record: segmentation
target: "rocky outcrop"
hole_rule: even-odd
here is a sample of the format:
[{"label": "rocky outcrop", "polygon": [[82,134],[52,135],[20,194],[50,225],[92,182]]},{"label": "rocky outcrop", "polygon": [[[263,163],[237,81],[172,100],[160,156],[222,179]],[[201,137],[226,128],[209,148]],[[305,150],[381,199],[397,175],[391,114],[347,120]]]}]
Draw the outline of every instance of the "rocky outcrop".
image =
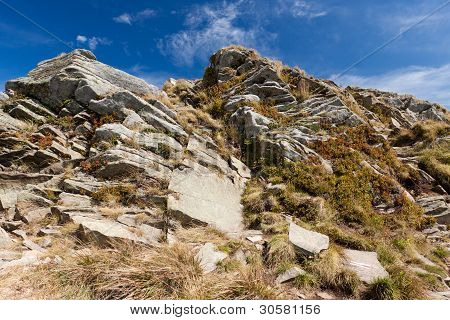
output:
[{"label": "rocky outcrop", "polygon": [[[347,280],[346,268],[366,284],[389,275],[378,260],[376,252],[353,250],[379,247],[373,240],[379,228],[391,228],[388,233],[402,245],[400,229],[431,246],[430,252],[408,251],[408,258],[401,262],[412,272],[420,273],[425,269],[439,269],[439,284],[445,284],[446,262],[444,248],[449,248],[448,232],[449,201],[447,193],[418,158],[409,154],[410,146],[389,149],[395,134],[426,119],[448,124],[447,114],[440,106],[408,96],[352,87],[342,88],[330,81],[315,78],[302,71],[259,56],[255,51],[235,46],[220,50],[213,56],[202,80],[169,80],[162,91],[142,80],[103,64],[89,51],[77,50],[40,63],[25,77],[7,82],[6,93],[0,94],[0,270],[43,263],[58,263],[66,257],[54,257],[52,247],[67,243],[68,256],[87,245],[112,253],[119,244],[154,250],[184,241],[182,252],[205,273],[227,273],[225,277],[253,277],[251,265],[257,261],[268,265],[254,271],[263,273],[260,278],[296,297],[305,297],[293,285],[315,280],[313,261],[326,264],[328,258],[339,271],[334,286],[324,288],[335,293],[314,292],[312,297],[332,298],[347,295],[348,287],[337,288]],[[338,203],[350,191],[361,203]],[[418,204],[431,219],[421,219]],[[278,171],[272,176],[265,174],[270,170]],[[424,229],[418,232],[419,219]]]},{"label": "rocky outcrop", "polygon": [[8,81],[6,85],[6,90],[12,90],[17,93],[36,99],[56,111],[61,111],[64,101],[71,99],[82,105],[88,105],[90,101],[119,91],[124,89],[139,95],[153,94],[157,92],[156,87],[150,86],[143,80],[132,76],[122,71],[113,68],[97,61],[93,53],[85,50],[78,49],[70,53],[61,55],[55,58],[41,62],[36,68],[29,72],[28,76],[14,80]]}]

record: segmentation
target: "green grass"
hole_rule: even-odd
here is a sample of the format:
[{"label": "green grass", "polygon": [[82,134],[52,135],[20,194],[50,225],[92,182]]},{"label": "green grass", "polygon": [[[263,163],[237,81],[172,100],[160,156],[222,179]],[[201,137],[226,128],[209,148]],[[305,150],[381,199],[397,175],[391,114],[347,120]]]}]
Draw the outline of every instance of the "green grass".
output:
[{"label": "green grass", "polygon": [[397,298],[397,290],[394,284],[391,279],[387,278],[379,278],[370,284],[368,288],[364,293],[363,298],[370,300],[393,300]]}]

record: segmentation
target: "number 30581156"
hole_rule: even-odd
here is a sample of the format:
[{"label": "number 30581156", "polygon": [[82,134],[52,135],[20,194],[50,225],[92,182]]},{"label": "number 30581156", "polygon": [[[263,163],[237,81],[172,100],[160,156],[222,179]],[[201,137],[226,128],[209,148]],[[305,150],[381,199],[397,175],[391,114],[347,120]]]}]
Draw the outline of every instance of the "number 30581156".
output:
[{"label": "number 30581156", "polygon": [[306,315],[313,314],[320,314],[320,305],[260,305],[260,309],[259,310],[260,314],[270,314],[268,315],[275,314],[308,314]]}]

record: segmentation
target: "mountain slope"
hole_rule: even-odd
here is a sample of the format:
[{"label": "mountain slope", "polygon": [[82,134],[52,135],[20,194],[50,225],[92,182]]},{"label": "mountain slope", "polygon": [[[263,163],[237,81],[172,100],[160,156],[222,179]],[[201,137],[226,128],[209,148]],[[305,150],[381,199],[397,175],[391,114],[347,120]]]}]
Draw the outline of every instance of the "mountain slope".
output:
[{"label": "mountain slope", "polygon": [[[330,81],[313,78],[302,71],[259,56],[254,50],[233,46],[220,50],[212,56],[203,78],[195,81],[169,79],[161,91],[139,79],[98,62],[92,52],[78,50],[41,63],[25,77],[8,82],[1,102],[0,157],[0,210],[0,272],[5,275],[1,288],[26,285],[31,298],[174,298],[242,299],[311,298],[325,296],[321,289],[335,297],[381,299],[447,298],[448,271],[449,163],[448,159],[450,124],[446,110],[438,105],[407,96],[352,87],[342,88]],[[5,297],[25,297],[3,289]],[[22,267],[18,281],[16,267]],[[83,284],[76,289],[79,278]],[[58,281],[63,273],[65,282]]]}]

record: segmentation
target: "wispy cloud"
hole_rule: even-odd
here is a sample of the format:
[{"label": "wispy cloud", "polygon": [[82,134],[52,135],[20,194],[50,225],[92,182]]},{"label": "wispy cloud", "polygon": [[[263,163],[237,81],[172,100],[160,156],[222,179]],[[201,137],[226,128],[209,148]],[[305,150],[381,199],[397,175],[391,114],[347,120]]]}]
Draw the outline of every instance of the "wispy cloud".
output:
[{"label": "wispy cloud", "polygon": [[156,11],[148,8],[145,9],[133,14],[125,13],[127,12],[120,14],[120,15],[113,18],[114,21],[118,23],[126,24],[131,25],[137,22],[141,22],[156,15]]},{"label": "wispy cloud", "polygon": [[94,50],[99,46],[97,45],[111,45],[112,41],[105,37],[100,37],[92,36],[94,37],[89,37],[82,35],[77,35],[76,40],[77,44],[86,45],[89,49]]},{"label": "wispy cloud", "polygon": [[396,70],[383,74],[371,76],[345,75],[340,78],[338,82],[343,85],[355,85],[367,88],[374,88],[389,91],[412,94],[420,98],[443,104],[448,108],[450,105],[450,64],[446,64],[440,67],[429,67],[413,66],[406,68]]},{"label": "wispy cloud", "polygon": [[303,18],[312,19],[325,16],[328,14],[328,10],[323,9],[322,5],[316,1],[316,2],[300,0],[278,0],[276,6],[275,12],[280,15],[281,14],[288,14],[294,17],[298,17]]},{"label": "wispy cloud", "polygon": [[264,30],[258,25],[243,26],[237,22],[249,11],[244,7],[249,1],[242,0],[233,3],[223,2],[217,5],[208,5],[196,6],[185,16],[185,29],[159,40],[157,44],[160,52],[171,57],[176,64],[185,65],[192,65],[196,59],[205,60],[214,51],[224,46],[232,44],[239,44],[254,47],[267,45],[267,43],[277,35]]}]

